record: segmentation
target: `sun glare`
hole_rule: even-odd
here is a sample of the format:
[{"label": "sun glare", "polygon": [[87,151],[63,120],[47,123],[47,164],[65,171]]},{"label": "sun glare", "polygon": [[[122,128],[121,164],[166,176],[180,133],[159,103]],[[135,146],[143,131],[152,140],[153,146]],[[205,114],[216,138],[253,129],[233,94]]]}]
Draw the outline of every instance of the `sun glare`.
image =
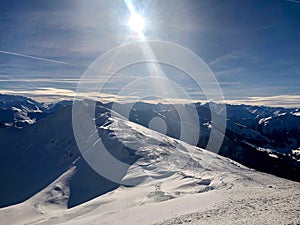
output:
[{"label": "sun glare", "polygon": [[134,15],[133,13],[129,19],[128,24],[128,25],[130,28],[132,30],[140,34],[141,33],[144,31],[145,27],[145,23],[144,19],[141,15],[134,13]]}]

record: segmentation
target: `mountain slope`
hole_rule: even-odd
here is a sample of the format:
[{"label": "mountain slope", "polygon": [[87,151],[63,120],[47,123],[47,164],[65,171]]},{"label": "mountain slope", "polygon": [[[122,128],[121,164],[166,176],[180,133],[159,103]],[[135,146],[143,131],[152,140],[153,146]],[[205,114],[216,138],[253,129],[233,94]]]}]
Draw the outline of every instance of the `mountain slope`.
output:
[{"label": "mountain slope", "polygon": [[[13,156],[6,151],[9,162],[3,167],[4,159],[1,163],[1,177],[10,172],[12,178],[21,178],[20,171],[25,175],[34,174],[38,169],[40,176],[35,175],[31,182],[42,183],[36,190],[31,190],[34,196],[19,205],[11,206],[0,210],[0,220],[10,224],[28,223],[41,224],[149,224],[158,223],[167,224],[180,223],[215,224],[217,217],[219,222],[234,224],[283,223],[288,219],[291,224],[299,222],[298,215],[299,196],[300,184],[251,170],[231,160],[202,149],[194,147],[175,139],[166,136],[126,120],[121,116],[102,106],[98,106],[96,112],[96,123],[98,132],[109,152],[122,161],[130,164],[124,174],[123,181],[137,180],[139,184],[133,187],[112,185],[110,190],[102,187],[113,183],[96,174],[92,175],[92,170],[80,156],[73,142],[70,117],[71,108],[67,107],[60,111],[51,115],[38,123],[19,130],[8,130],[25,136],[20,142],[22,149],[17,149]],[[4,195],[13,195],[31,188],[29,184]],[[12,180],[4,180],[0,187],[7,186],[7,190],[15,185]],[[79,205],[66,210],[66,200],[69,195],[68,207],[73,200],[73,205]],[[34,139],[36,144],[35,148],[30,145]],[[29,177],[25,177],[21,183],[26,181]],[[45,132],[49,135],[42,138]],[[56,129],[59,123],[61,129]],[[6,140],[12,140],[13,136]],[[47,182],[40,178],[46,178]]]},{"label": "mountain slope", "polygon": [[[248,167],[296,181],[300,181],[300,163],[291,151],[300,147],[300,118],[297,113],[300,110],[296,108],[290,109],[257,106],[235,105],[226,105],[227,117],[227,123],[225,135],[223,143],[220,149],[209,149],[221,155],[232,159]],[[154,118],[159,118],[165,122],[167,128],[165,133],[169,136],[179,139],[182,121],[177,112],[176,107],[179,108],[189,110],[195,106],[199,117],[200,133],[199,139],[197,146],[201,148],[206,148],[207,146],[211,131],[213,126],[218,130],[218,124],[211,122],[213,113],[215,118],[220,117],[218,104],[210,103],[211,104],[180,105],[176,106],[160,104],[150,104],[139,102],[132,105],[128,104],[114,106],[121,112],[126,112],[126,109],[131,108],[129,115],[129,119],[134,122],[149,128],[150,121]]]},{"label": "mountain slope", "polygon": [[71,180],[71,185],[72,193],[67,206],[71,207],[86,201],[117,187],[118,185],[100,176],[90,168],[88,164],[81,158],[73,135],[71,115],[71,106],[68,106],[42,119],[37,123],[27,126],[22,129],[9,128],[5,129],[0,129],[0,142],[1,146],[0,171],[0,201],[1,207],[21,202],[27,199],[47,186],[63,173],[76,161],[77,163],[78,171],[74,176],[77,178]]}]

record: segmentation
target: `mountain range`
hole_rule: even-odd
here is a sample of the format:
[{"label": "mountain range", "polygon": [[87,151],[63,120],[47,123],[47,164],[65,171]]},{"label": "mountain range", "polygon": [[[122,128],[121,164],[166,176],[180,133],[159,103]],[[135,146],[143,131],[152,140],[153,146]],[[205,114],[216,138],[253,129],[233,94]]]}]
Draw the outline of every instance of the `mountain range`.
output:
[{"label": "mountain range", "polygon": [[[4,126],[0,130],[1,155],[0,170],[0,204],[0,221],[4,224],[174,224],[213,224],[217,221],[222,224],[273,224],[282,224],[288,221],[292,224],[298,224],[300,187],[298,183],[256,171],[262,168],[249,168],[222,155],[229,154],[234,160],[237,154],[250,161],[264,160],[265,165],[272,168],[284,169],[299,168],[299,162],[297,158],[298,139],[294,132],[299,132],[299,118],[298,109],[291,109],[227,105],[227,128],[223,144],[218,155],[202,148],[193,146],[178,139],[175,132],[178,127],[175,110],[169,105],[137,103],[132,107],[129,120],[113,110],[112,103],[104,104],[97,102],[94,115],[97,134],[111,155],[129,166],[120,170],[105,162],[103,166],[120,175],[120,183],[112,181],[109,178],[95,172],[84,158],[77,146],[72,128],[72,101],[66,101],[47,106],[24,97],[1,95],[1,122]],[[212,110],[207,104],[195,104],[195,106],[186,105],[183,107],[196,107],[201,127],[201,134],[208,135],[214,123],[210,121]],[[147,128],[149,121],[158,116],[168,124],[167,135]],[[299,175],[296,170],[290,178],[286,173],[276,174],[276,169],[267,172],[297,180]],[[137,180],[136,186],[119,184]],[[93,102],[88,101],[73,103],[87,106]],[[205,135],[199,142],[199,146],[204,145],[207,138]],[[285,134],[281,141],[276,140],[278,133]],[[92,134],[93,130],[88,129],[84,131]],[[81,121],[83,129],[86,121]],[[279,162],[287,164],[285,168]]]}]

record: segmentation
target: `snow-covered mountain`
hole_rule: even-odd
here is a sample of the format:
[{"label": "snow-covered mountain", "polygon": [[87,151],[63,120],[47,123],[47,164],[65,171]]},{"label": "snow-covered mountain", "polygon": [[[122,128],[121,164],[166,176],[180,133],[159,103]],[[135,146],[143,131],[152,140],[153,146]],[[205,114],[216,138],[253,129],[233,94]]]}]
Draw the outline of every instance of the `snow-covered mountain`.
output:
[{"label": "snow-covered mountain", "polygon": [[[245,139],[249,139],[249,135],[253,140],[253,144],[255,144],[255,141],[259,141],[256,135],[251,137],[251,133],[253,133],[253,131],[259,135],[262,140],[258,147],[271,149],[277,152],[284,153],[290,153],[292,149],[300,146],[300,125],[299,108],[292,108],[288,109],[284,108],[277,108],[257,106],[237,106],[227,105],[228,113],[228,117],[230,121],[234,122],[237,126],[241,128],[236,130],[236,132],[241,134]],[[232,124],[227,127],[234,129]],[[245,113],[237,113],[240,111]],[[246,116],[246,112],[248,112]]]},{"label": "snow-covered mountain", "polygon": [[[299,132],[300,128],[300,108],[278,108],[258,106],[236,105],[226,105],[227,121],[227,130],[241,136],[241,138],[248,142],[261,148],[269,148],[277,152],[286,153],[290,153],[292,149],[296,148],[300,146]],[[134,104],[130,114],[130,120],[143,125],[147,126],[153,117],[161,117],[168,125],[168,135],[177,138],[180,124],[180,119],[175,107],[170,105],[139,103]],[[202,131],[208,135],[211,127],[211,114],[219,115],[218,108],[218,104],[210,103],[204,104],[187,105],[181,106],[187,108],[195,106],[199,117],[199,124],[201,125]],[[207,144],[204,140],[198,144],[203,147]]]},{"label": "snow-covered mountain", "polygon": [[[285,109],[287,108],[277,108],[258,106],[236,105],[226,105],[227,109],[227,124],[225,136],[221,149],[213,150],[221,155],[228,157],[249,167],[290,179],[300,181],[299,173],[300,171],[300,165],[299,156],[292,152],[300,147],[300,123],[299,108]],[[176,108],[181,107],[185,110],[195,107],[198,113],[200,128],[200,135],[197,146],[201,148],[206,148],[212,127],[218,124],[212,124],[212,114],[219,116],[219,109],[218,104],[210,103],[210,104],[180,105],[177,106],[165,104],[152,104],[137,102],[132,108],[129,114],[129,119],[138,124],[148,127],[151,119],[159,117],[165,122],[167,127],[166,134],[171,137],[180,138],[181,122]],[[18,128],[22,128],[52,114],[72,105],[72,101],[64,101],[46,106],[31,99],[19,96],[0,95],[1,99],[0,112],[0,123],[2,128],[13,126]],[[123,104],[111,103],[105,104],[99,103],[97,104],[111,109],[113,105],[120,109],[129,105]]]},{"label": "snow-covered mountain", "polygon": [[[102,177],[91,169],[81,156],[76,145],[73,135],[71,116],[71,106],[67,106],[54,112],[36,123],[21,129],[9,128],[0,130],[1,155],[0,170],[0,201],[2,206],[25,201],[21,203],[0,209],[0,221],[4,224],[152,224],[263,224],[284,224],[287,220],[292,224],[298,224],[299,208],[300,184],[249,169],[229,159],[164,135],[132,122],[128,121],[100,103],[96,109],[95,119],[98,134],[109,152],[116,158],[129,164],[128,168],[122,172],[122,180],[126,181],[139,178],[140,183],[134,187],[126,186],[120,186]],[[80,102],[79,104],[89,104],[89,102]]]},{"label": "snow-covered mountain", "polygon": [[18,128],[22,128],[28,125],[34,124],[39,120],[51,114],[68,106],[72,105],[72,100],[66,100],[46,105],[29,98],[21,96],[10,95],[0,94],[0,128],[14,127]]},{"label": "snow-covered mountain", "polygon": [[35,123],[36,121],[45,116],[46,111],[47,111],[46,107],[42,104],[31,99],[21,96],[17,96],[0,94],[0,128],[15,126],[16,127],[21,128],[27,125]]},{"label": "snow-covered mountain", "polygon": [[[252,168],[290,179],[300,181],[300,163],[292,150],[296,149],[300,147],[300,124],[299,109],[295,108],[289,109],[258,106],[234,105],[226,105],[227,118],[226,119],[227,123],[224,141],[220,149],[210,149],[220,154],[230,158]],[[140,102],[133,105],[129,115],[130,120],[143,126],[148,127],[151,119],[159,117],[167,124],[167,135],[178,139],[180,137],[181,121],[176,108],[183,107],[187,110],[192,107],[196,107],[199,119],[200,129],[200,135],[197,147],[206,148],[209,138],[212,126],[219,126],[215,123],[213,124],[211,120],[213,113],[215,118],[220,115],[219,111],[221,107],[213,103],[207,104],[183,105],[179,105],[175,107],[171,105],[140,103]],[[126,105],[117,105],[121,113],[127,110],[122,110],[122,107],[127,108],[130,106]]]}]

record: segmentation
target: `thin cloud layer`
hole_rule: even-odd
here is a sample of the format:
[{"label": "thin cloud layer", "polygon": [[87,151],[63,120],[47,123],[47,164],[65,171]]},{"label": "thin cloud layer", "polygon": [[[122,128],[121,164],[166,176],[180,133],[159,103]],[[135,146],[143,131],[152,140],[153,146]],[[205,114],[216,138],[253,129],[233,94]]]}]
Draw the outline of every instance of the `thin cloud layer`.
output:
[{"label": "thin cloud layer", "polygon": [[[89,99],[98,100],[102,102],[117,102],[121,103],[134,102],[142,101],[155,104],[168,102],[174,104],[188,104],[192,102],[198,102],[205,103],[210,101],[206,99],[183,99],[173,98],[161,99],[141,100],[138,96],[134,95],[128,96],[122,96],[111,94],[91,92],[87,93],[79,93],[71,90],[54,88],[42,88],[35,90],[0,90],[0,94],[21,95],[26,96],[32,98],[41,102],[48,103],[57,102],[63,100],[72,100],[76,96]],[[260,96],[250,97],[243,99],[226,99],[221,103],[225,103],[237,105],[243,104],[248,105],[265,106],[276,107],[295,108],[300,107],[300,95],[278,95],[274,96]]]}]

